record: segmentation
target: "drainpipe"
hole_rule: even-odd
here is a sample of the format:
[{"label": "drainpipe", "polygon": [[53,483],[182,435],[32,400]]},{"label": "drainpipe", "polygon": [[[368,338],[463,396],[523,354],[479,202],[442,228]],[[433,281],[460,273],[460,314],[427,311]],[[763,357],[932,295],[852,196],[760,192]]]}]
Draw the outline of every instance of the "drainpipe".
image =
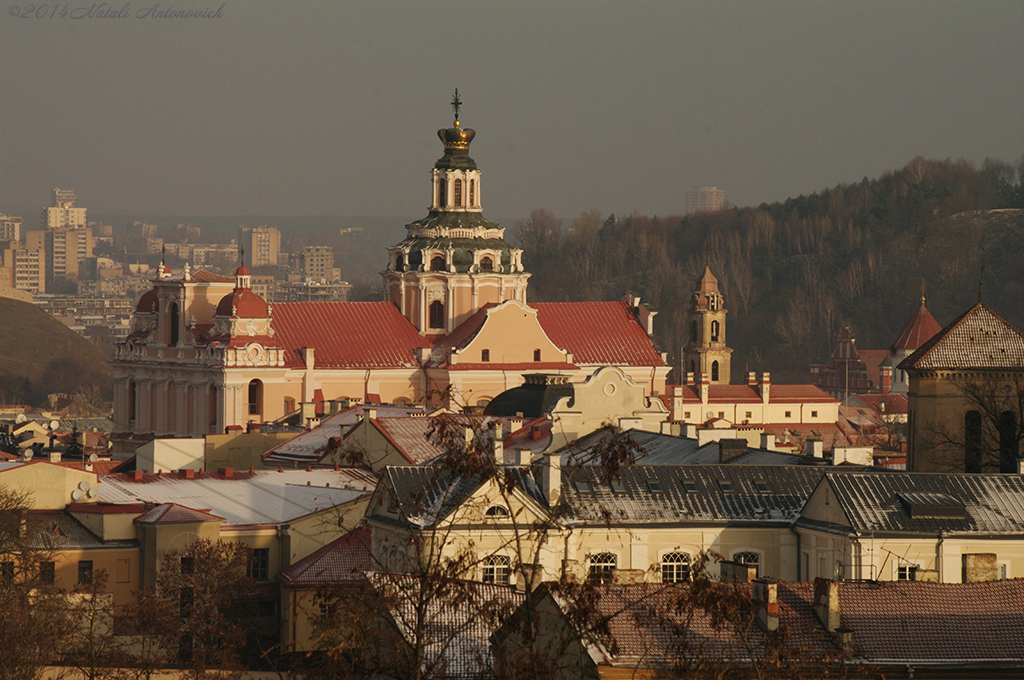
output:
[{"label": "drainpipe", "polygon": [[936,570],[938,574],[938,583],[944,583],[942,564],[943,562],[942,558],[943,554],[943,545],[944,539],[942,529],[938,533],[938,538],[936,546]]},{"label": "drainpipe", "polygon": [[792,523],[789,527],[796,537],[796,542],[797,574],[796,581],[800,582],[807,579],[808,574],[801,574],[801,565],[803,556],[801,549],[801,536]]},{"label": "drainpipe", "polygon": [[564,540],[564,549],[561,578],[565,579],[567,575],[566,574],[566,567],[568,559],[569,549],[569,540],[573,532],[573,527],[570,526]]}]

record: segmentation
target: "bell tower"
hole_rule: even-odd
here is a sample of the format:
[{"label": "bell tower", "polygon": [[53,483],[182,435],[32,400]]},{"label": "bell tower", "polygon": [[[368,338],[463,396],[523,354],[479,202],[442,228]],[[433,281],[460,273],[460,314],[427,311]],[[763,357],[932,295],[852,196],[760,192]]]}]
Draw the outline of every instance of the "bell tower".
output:
[{"label": "bell tower", "polygon": [[446,335],[484,306],[514,299],[526,304],[527,274],[522,266],[522,250],[511,247],[504,239],[504,227],[483,217],[481,203],[481,173],[467,151],[477,132],[462,127],[459,117],[461,103],[457,89],[451,103],[456,117],[452,127],[437,131],[445,152],[431,170],[431,200],[428,216],[405,226],[408,234],[402,242],[389,248],[389,268],[382,273],[387,297],[422,334],[431,337]]},{"label": "bell tower", "polygon": [[688,343],[683,351],[682,373],[693,373],[695,379],[699,381],[702,374],[707,374],[710,384],[729,384],[731,375],[731,354],[733,350],[726,346],[726,310],[723,297],[718,289],[718,281],[706,265],[703,275],[696,283],[698,290],[692,294],[688,308],[689,324]]}]

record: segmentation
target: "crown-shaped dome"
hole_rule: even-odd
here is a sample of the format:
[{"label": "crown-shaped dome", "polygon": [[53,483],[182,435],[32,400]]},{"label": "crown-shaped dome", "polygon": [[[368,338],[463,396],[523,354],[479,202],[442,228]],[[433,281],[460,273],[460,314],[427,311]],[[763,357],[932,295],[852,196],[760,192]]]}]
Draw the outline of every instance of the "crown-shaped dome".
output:
[{"label": "crown-shaped dome", "polygon": [[456,119],[451,128],[437,130],[437,134],[444,145],[445,153],[435,164],[435,168],[444,169],[466,169],[475,170],[477,167],[475,162],[468,154],[469,147],[475,136],[475,130],[461,127],[460,121]]}]

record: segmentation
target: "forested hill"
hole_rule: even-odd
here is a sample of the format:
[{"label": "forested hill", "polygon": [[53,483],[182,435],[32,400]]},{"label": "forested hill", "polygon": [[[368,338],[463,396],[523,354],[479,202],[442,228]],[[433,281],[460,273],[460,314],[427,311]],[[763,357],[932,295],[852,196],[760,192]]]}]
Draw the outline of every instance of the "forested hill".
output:
[{"label": "forested hill", "polygon": [[509,231],[525,252],[532,301],[616,299],[629,289],[660,311],[655,323],[657,341],[675,366],[685,337],[686,306],[697,278],[707,264],[719,280],[728,310],[727,341],[733,349],[733,381],[742,381],[746,370],[772,371],[775,382],[806,382],[810,361],[830,355],[842,326],[851,326],[860,349],[888,348],[918,306],[923,287],[929,309],[943,326],[977,301],[981,280],[985,303],[1017,327],[1024,328],[1024,199],[1020,179],[1024,172],[1024,160],[1016,167],[988,160],[980,169],[966,162],[932,161],[918,158],[896,172],[773,204],[680,217],[606,217],[591,211],[566,224],[545,210],[537,210]]}]

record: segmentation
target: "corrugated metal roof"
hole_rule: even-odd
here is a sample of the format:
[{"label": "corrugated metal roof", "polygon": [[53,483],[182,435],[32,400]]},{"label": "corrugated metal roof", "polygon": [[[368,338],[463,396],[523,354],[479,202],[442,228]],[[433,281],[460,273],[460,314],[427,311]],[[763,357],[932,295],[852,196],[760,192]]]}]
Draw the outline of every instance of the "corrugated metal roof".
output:
[{"label": "corrugated metal roof", "polygon": [[176,503],[164,503],[135,518],[134,522],[145,524],[165,524],[190,523],[216,521],[223,521],[223,518],[202,510],[185,507]]},{"label": "corrugated metal roof", "polygon": [[287,364],[292,367],[300,367],[305,365],[299,351],[303,347],[315,347],[315,365],[319,368],[413,368],[419,366],[413,353],[415,348],[429,348],[429,343],[418,333],[413,325],[390,302],[297,302],[274,304],[272,309],[275,337],[286,349]]},{"label": "corrugated metal roof", "polygon": [[362,470],[348,468],[339,470],[328,469],[271,471],[265,470],[235,474],[234,480],[215,473],[197,474],[194,479],[185,479],[175,474],[149,474],[139,482],[126,475],[101,476],[98,488],[98,501],[110,503],[175,503],[189,508],[206,510],[225,519],[227,525],[278,524],[354,500],[372,491],[376,478]]},{"label": "corrugated metal roof", "polygon": [[924,369],[1005,368],[1019,370],[1024,366],[1024,335],[982,303],[978,303],[933,337],[899,365],[901,369]]},{"label": "corrugated metal roof", "polygon": [[[963,474],[852,472],[840,474],[827,474],[826,478],[853,528],[862,532],[923,532],[937,535],[939,531],[951,532],[1000,533],[1024,533],[1024,476],[1005,474]],[[896,495],[919,494],[940,494],[960,500],[966,509],[965,517],[911,517],[898,500]]]},{"label": "corrugated metal roof", "polygon": [[538,319],[544,331],[555,345],[571,353],[575,364],[580,365],[657,366],[665,365],[660,354],[625,302],[586,302],[538,303],[530,305],[538,311]]}]

